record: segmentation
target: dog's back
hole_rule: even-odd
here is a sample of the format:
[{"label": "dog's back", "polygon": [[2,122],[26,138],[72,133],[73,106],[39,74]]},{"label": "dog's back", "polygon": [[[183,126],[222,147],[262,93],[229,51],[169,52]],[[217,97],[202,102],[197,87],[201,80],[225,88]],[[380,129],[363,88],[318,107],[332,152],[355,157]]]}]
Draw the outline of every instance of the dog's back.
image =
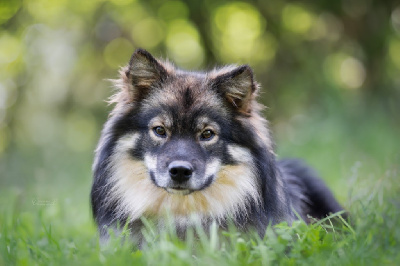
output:
[{"label": "dog's back", "polygon": [[[323,218],[331,214],[342,211],[343,209],[325,184],[318,176],[314,170],[308,166],[302,161],[298,159],[284,159],[279,161],[278,162],[278,166],[287,185],[292,204],[296,212],[300,215],[303,220],[308,221],[308,216],[319,219]],[[347,215],[343,214],[341,215],[344,217]]]}]

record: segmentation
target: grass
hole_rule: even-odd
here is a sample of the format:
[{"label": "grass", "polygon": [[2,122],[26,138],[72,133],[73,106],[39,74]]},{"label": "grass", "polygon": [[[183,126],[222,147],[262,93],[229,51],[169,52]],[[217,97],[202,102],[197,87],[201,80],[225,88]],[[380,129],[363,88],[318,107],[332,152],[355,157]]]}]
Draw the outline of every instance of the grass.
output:
[{"label": "grass", "polygon": [[37,213],[19,211],[15,209],[12,213],[3,214],[0,220],[1,235],[0,242],[0,264],[9,265],[64,265],[68,264],[87,265],[95,264],[116,265],[128,264],[169,265],[266,265],[274,264],[291,265],[305,264],[344,265],[395,265],[400,259],[399,251],[400,231],[397,227],[400,216],[399,211],[400,201],[392,194],[385,195],[384,185],[394,176],[388,176],[386,180],[382,180],[381,186],[368,191],[363,195],[357,195],[352,204],[353,224],[349,225],[344,222],[332,224],[328,218],[324,223],[318,222],[308,226],[299,220],[291,226],[283,223],[267,229],[264,240],[252,234],[244,235],[236,232],[234,228],[220,234],[212,228],[209,236],[200,232],[196,240],[191,233],[186,241],[179,240],[172,231],[158,234],[150,227],[144,231],[149,243],[141,250],[133,248],[126,241],[121,244],[121,239],[115,237],[107,247],[100,247],[92,224],[84,224],[78,227],[72,226],[69,221],[56,216],[49,220],[49,210],[44,207]]},{"label": "grass", "polygon": [[[150,226],[144,231],[149,243],[141,251],[115,237],[107,247],[99,246],[95,225],[92,220],[89,207],[90,171],[91,153],[54,155],[62,148],[57,147],[49,151],[15,149],[1,159],[0,168],[2,175],[0,193],[0,265],[121,265],[126,264],[151,265],[315,265],[397,265],[400,261],[400,211],[400,193],[398,153],[398,128],[394,128],[387,117],[378,115],[374,118],[380,126],[379,130],[366,122],[359,122],[356,127],[352,120],[338,121],[339,115],[330,119],[311,117],[298,123],[298,118],[291,120],[285,125],[278,122],[274,126],[278,140],[279,154],[303,157],[320,172],[339,199],[350,212],[352,219],[350,226],[343,222],[331,223],[329,219],[324,222],[307,225],[299,221],[290,226],[283,223],[267,229],[265,237],[261,239],[253,234],[241,234],[233,228],[223,233],[212,229],[209,235],[199,232],[195,238],[191,233],[185,242],[177,238],[172,230],[159,234]],[[291,132],[288,128],[296,128],[296,142],[289,141]],[[378,137],[380,144],[373,143]],[[314,135],[323,136],[315,139]]]}]

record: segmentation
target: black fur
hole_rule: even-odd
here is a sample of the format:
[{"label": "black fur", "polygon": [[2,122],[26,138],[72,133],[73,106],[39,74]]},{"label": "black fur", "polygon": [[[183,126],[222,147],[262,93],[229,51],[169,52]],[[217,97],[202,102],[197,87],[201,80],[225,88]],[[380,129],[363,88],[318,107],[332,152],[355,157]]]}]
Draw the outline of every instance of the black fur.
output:
[{"label": "black fur", "polygon": [[[308,221],[307,215],[320,219],[325,217],[330,213],[334,213],[342,211],[343,209],[335,199],[332,193],[318,176],[313,169],[304,164],[305,163],[297,159],[285,159],[278,162],[279,167],[283,173],[287,183],[294,202],[293,204],[300,203],[298,208],[296,209],[303,210],[299,213],[304,220]],[[346,213],[341,216],[346,217]]]},{"label": "black fur", "polygon": [[[205,175],[207,166],[212,159],[218,158],[221,167],[243,165],[247,160],[253,168],[252,176],[256,176],[255,181],[260,202],[250,195],[243,195],[240,202],[246,207],[233,214],[228,212],[216,221],[221,228],[226,228],[228,220],[233,219],[234,224],[243,231],[254,228],[262,235],[268,225],[286,221],[290,223],[296,219],[298,215],[308,223],[308,215],[321,219],[332,213],[338,212],[343,210],[332,194],[315,172],[299,160],[289,159],[277,161],[268,141],[259,136],[265,125],[259,113],[259,107],[254,99],[257,91],[251,68],[246,65],[216,75],[213,79],[202,73],[194,73],[181,71],[177,74],[174,69],[165,67],[144,50],[139,50],[132,56],[125,74],[125,82],[131,82],[121,92],[123,101],[129,98],[129,102],[117,102],[117,106],[104,127],[93,166],[94,178],[91,194],[92,210],[101,235],[107,237],[107,228],[127,222],[130,217],[125,213],[118,212],[124,203],[121,195],[115,195],[112,164],[111,158],[115,153],[124,151],[115,150],[118,140],[130,133],[138,133],[138,138],[127,152],[131,161],[145,161],[145,155],[157,158],[157,169],[148,169],[147,177],[158,190],[176,189],[172,180],[165,184],[160,181],[160,176],[172,161],[177,160],[189,162],[202,183],[197,187],[191,187],[186,184],[179,184],[194,194],[214,186],[216,175]],[[218,126],[218,140],[211,145],[205,145],[198,137],[198,118],[206,117]],[[168,114],[169,118],[168,138],[156,142],[148,123],[161,114]],[[228,151],[231,146],[237,146],[247,151],[250,158],[239,158]],[[142,224],[139,218],[129,221],[129,228],[138,235]],[[202,223],[206,226],[215,219],[212,215],[203,217]],[[186,226],[177,226],[181,236],[185,234]],[[220,190],[221,198],[224,192]],[[232,179],[241,177],[231,176]]]}]

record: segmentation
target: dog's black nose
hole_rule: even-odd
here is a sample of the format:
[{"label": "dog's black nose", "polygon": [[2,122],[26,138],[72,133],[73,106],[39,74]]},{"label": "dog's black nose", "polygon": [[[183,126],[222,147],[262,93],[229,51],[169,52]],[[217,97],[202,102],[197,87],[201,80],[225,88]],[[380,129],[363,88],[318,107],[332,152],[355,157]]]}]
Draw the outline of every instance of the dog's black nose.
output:
[{"label": "dog's black nose", "polygon": [[192,176],[193,170],[192,164],[186,161],[174,161],[169,164],[169,172],[171,179],[177,182],[184,182],[186,181]]}]

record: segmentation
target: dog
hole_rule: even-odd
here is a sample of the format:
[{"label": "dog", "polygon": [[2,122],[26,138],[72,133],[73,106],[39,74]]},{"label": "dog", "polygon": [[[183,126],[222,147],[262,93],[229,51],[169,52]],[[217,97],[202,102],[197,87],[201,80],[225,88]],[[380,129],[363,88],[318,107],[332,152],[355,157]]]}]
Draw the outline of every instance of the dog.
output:
[{"label": "dog", "polygon": [[173,217],[178,236],[184,236],[187,229],[193,225],[193,216],[206,228],[212,223],[225,230],[231,221],[241,231],[255,230],[263,237],[266,227],[285,221],[290,223],[299,218],[310,223],[309,216],[321,219],[332,213],[344,211],[331,192],[313,170],[299,160],[291,159],[277,160],[267,121],[261,115],[262,105],[256,101],[260,88],[254,77],[252,69],[247,65],[216,68],[208,72],[191,72],[178,69],[170,62],[155,59],[151,54],[141,48],[133,53],[128,65],[120,70],[120,79],[114,81],[117,92],[110,99],[110,103],[115,105],[103,129],[95,154],[93,169],[94,179],[91,192],[91,202],[94,218],[98,226],[101,242],[107,242],[110,230],[117,230],[118,225],[127,225],[137,243],[142,241],[143,218],[151,220],[160,228],[164,226],[166,213]]}]

